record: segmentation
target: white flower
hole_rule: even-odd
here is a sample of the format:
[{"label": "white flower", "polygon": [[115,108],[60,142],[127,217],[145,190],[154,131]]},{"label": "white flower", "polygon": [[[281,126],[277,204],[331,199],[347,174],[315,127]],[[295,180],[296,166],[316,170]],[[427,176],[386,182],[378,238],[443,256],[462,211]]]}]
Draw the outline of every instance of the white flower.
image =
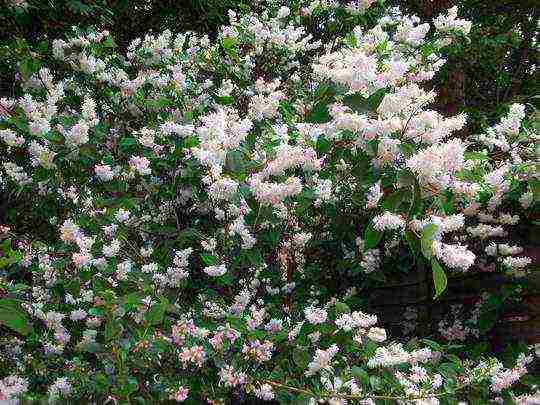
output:
[{"label": "white flower", "polygon": [[108,181],[112,180],[115,176],[115,173],[113,169],[108,165],[95,165],[94,168],[95,173],[100,179],[104,181]]},{"label": "white flower", "polygon": [[376,342],[383,342],[387,339],[386,331],[385,329],[377,327],[373,327],[369,329],[367,336],[367,337]]},{"label": "white flower", "polygon": [[147,158],[139,156],[133,156],[132,158],[131,156],[129,163],[132,169],[138,172],[139,174],[144,175],[148,175],[152,172],[149,166],[150,164],[149,160]]},{"label": "white flower", "polygon": [[511,269],[515,270],[516,269],[521,269],[527,266],[532,262],[531,258],[527,257],[507,257],[503,260],[503,264]]},{"label": "white flower", "polygon": [[453,269],[465,271],[469,269],[474,263],[476,256],[464,246],[460,245],[455,245],[445,244],[438,241],[433,241],[433,251],[436,257],[440,259],[444,264]]},{"label": "white flower", "polygon": [[114,257],[119,253],[120,249],[120,243],[116,238],[112,241],[107,243],[103,246],[103,255],[107,257]]},{"label": "white flower", "polygon": [[218,277],[223,275],[227,273],[227,269],[224,263],[220,265],[217,265],[205,267],[203,271],[210,276],[214,277]]},{"label": "white flower", "polygon": [[120,208],[116,214],[116,219],[120,222],[127,222],[130,217],[130,213],[129,211],[122,208]]},{"label": "white flower", "polygon": [[304,313],[307,320],[312,324],[321,324],[325,322],[326,322],[327,318],[328,315],[326,310],[322,308],[309,307],[304,309]]},{"label": "white flower", "polygon": [[23,137],[17,135],[13,130],[7,129],[2,129],[4,130],[0,130],[0,138],[3,139],[6,144],[13,147],[21,146],[25,141]]},{"label": "white flower", "polygon": [[382,232],[386,230],[394,230],[403,229],[405,226],[405,222],[401,216],[393,214],[387,210],[386,212],[377,216],[373,218],[373,228],[378,231]]},{"label": "white flower", "polygon": [[286,17],[290,15],[290,9],[287,7],[283,6],[278,10],[277,17],[277,18],[281,19]]},{"label": "white flower", "polygon": [[378,183],[373,184],[369,190],[367,198],[366,208],[369,209],[375,208],[383,194],[381,187],[380,181],[376,182]]}]

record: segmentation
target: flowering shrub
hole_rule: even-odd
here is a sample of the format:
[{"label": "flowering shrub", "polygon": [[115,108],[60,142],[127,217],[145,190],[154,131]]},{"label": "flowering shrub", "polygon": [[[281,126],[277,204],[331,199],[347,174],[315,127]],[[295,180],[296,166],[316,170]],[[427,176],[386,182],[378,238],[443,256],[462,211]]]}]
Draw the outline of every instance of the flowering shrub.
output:
[{"label": "flowering shrub", "polygon": [[[515,385],[534,358],[528,352],[517,355],[513,365],[494,359],[456,357],[450,344],[418,339],[393,341],[374,315],[362,312],[354,285],[385,271],[385,264],[404,254],[412,265],[431,266],[436,298],[445,292],[448,274],[471,272],[490,265],[502,272],[524,272],[530,261],[504,236],[533,206],[533,194],[538,188],[533,158],[536,137],[525,122],[525,106],[514,104],[500,122],[472,140],[462,140],[454,134],[465,125],[466,116],[445,117],[427,108],[436,95],[422,86],[444,63],[442,49],[469,32],[470,23],[458,18],[456,7],[433,21],[433,26],[393,10],[369,29],[363,27],[371,0],[362,0],[343,7],[326,1],[284,6],[270,4],[262,14],[231,15],[215,41],[190,33],[149,35],[132,43],[125,55],[119,54],[107,32],[82,33],[52,44],[56,60],[48,66],[27,67],[21,72],[20,97],[0,99],[3,192],[22,207],[2,229],[0,322],[8,332],[2,336],[0,398],[121,400],[126,401],[166,400],[219,403],[241,400],[245,395],[285,403],[376,403],[385,400],[419,404],[455,403],[458,399],[505,397],[526,403],[535,400]],[[305,26],[315,23],[321,28],[341,19],[358,23],[350,33],[326,43],[314,41]],[[323,253],[342,254],[352,282],[330,291],[324,280],[336,270],[325,266]]]}]

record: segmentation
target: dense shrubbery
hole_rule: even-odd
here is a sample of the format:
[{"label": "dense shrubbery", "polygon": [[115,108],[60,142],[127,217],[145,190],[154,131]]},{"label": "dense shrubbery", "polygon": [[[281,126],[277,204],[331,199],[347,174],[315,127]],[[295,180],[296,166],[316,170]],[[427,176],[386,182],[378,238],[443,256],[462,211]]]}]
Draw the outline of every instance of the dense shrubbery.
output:
[{"label": "dense shrubbery", "polygon": [[[513,103],[499,122],[466,142],[453,135],[467,123],[464,115],[445,117],[429,108],[436,93],[424,88],[445,62],[441,55],[450,43],[463,41],[472,26],[453,9],[434,19],[432,26],[393,10],[373,24],[381,8],[369,10],[372,1],[366,0],[342,7],[324,1],[308,4],[262,5],[253,13],[229,14],[230,23],[213,39],[195,34],[147,34],[120,53],[108,31],[81,32],[50,44],[54,60],[40,59],[38,54],[23,60],[13,97],[0,99],[2,154],[2,188],[9,211],[2,229],[0,322],[5,333],[1,339],[0,397],[5,398],[64,398],[133,401],[242,401],[246,396],[286,403],[310,403],[320,398],[331,403],[455,403],[462,399],[484,402],[497,397],[527,404],[531,380],[519,383],[534,355],[526,348],[503,363],[487,353],[467,352],[451,342],[476,332],[456,321],[446,332],[446,343],[416,337],[407,341],[389,337],[376,316],[364,313],[357,287],[378,281],[395,260],[431,269],[435,298],[445,293],[447,277],[490,267],[500,273],[523,274],[530,261],[506,233],[532,210],[538,189],[534,160],[536,136],[526,118],[527,107]],[[324,256],[341,254],[340,269],[332,268]]]}]

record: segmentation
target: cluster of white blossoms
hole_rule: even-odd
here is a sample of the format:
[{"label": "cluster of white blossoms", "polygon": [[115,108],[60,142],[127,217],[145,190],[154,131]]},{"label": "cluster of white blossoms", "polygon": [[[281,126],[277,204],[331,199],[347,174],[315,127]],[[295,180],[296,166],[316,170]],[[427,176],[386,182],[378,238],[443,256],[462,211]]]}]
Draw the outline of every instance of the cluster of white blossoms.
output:
[{"label": "cluster of white blossoms", "polygon": [[[280,2],[253,2],[251,12],[229,13],[230,22],[212,39],[205,35],[164,33],[144,35],[120,54],[108,32],[77,33],[73,39],[53,41],[52,52],[60,69],[43,67],[21,81],[21,96],[0,99],[0,190],[21,203],[23,223],[1,225],[0,312],[4,311],[4,294],[19,317],[7,326],[20,333],[0,339],[2,359],[0,402],[23,396],[81,400],[84,395],[103,401],[131,401],[140,395],[165,400],[223,403],[246,393],[265,401],[301,391],[316,400],[345,405],[345,398],[368,402],[391,391],[402,402],[438,404],[437,397],[451,395],[456,401],[490,380],[494,393],[508,388],[526,372],[527,358],[520,358],[515,369],[479,367],[470,381],[462,362],[453,373],[440,372],[442,353],[420,345],[421,341],[397,342],[378,324],[378,316],[362,312],[356,293],[362,281],[377,282],[394,260],[431,263],[445,271],[474,271],[476,265],[497,264],[497,271],[526,271],[530,262],[516,242],[505,239],[533,211],[536,175],[533,154],[536,137],[527,127],[525,108],[517,103],[502,121],[466,142],[455,135],[467,122],[464,114],[447,117],[429,108],[437,94],[424,86],[444,64],[443,47],[470,31],[470,22],[459,19],[455,8],[430,24],[394,11],[367,27],[358,25],[374,0],[358,0],[345,5],[333,0],[315,0],[287,6]],[[345,17],[358,26],[336,35],[335,25]],[[330,43],[314,40],[316,31],[333,35]],[[449,336],[464,332],[457,323]]]},{"label": "cluster of white blossoms", "polygon": [[403,218],[399,215],[392,214],[392,213],[387,211],[373,218],[373,228],[379,231],[403,229],[405,226],[405,222]]},{"label": "cluster of white blossoms", "polygon": [[434,240],[432,247],[435,255],[438,258],[446,265],[450,268],[465,271],[469,269],[474,264],[476,257],[466,246],[456,245],[445,244]]}]

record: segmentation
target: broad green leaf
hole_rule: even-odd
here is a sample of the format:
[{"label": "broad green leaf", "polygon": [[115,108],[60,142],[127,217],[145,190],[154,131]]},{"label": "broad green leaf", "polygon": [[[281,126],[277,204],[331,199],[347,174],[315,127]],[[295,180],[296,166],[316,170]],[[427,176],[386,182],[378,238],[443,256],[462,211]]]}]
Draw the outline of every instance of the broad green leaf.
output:
[{"label": "broad green leaf", "polygon": [[293,351],[292,356],[295,363],[298,367],[298,368],[303,369],[307,368],[308,365],[310,360],[310,356],[306,348],[301,347],[297,347],[293,349]]},{"label": "broad green leaf", "polygon": [[222,105],[231,105],[233,102],[234,101],[232,97],[230,96],[216,96],[215,98],[216,102]]},{"label": "broad green leaf", "polygon": [[316,148],[318,153],[319,152],[320,154],[324,154],[328,152],[330,148],[331,144],[327,139],[321,136],[317,139]]},{"label": "broad green leaf", "polygon": [[364,250],[367,250],[372,249],[377,246],[381,239],[382,239],[383,233],[374,229],[373,228],[371,224],[365,228],[364,235]]},{"label": "broad green leaf", "polygon": [[40,64],[38,60],[30,58],[26,58],[28,59],[23,60],[20,65],[20,70],[23,76],[23,77],[28,78],[38,71],[40,67]]},{"label": "broad green leaf", "polygon": [[365,387],[367,388],[368,387],[370,382],[369,378],[369,374],[363,369],[359,367],[355,366],[351,368],[351,372],[354,377]]},{"label": "broad green leaf", "polygon": [[420,240],[409,228],[405,232],[405,238],[409,246],[415,255],[419,253],[421,249],[421,245]]},{"label": "broad green leaf", "polygon": [[435,289],[435,293],[434,298],[438,298],[447,288],[447,279],[446,275],[444,271],[438,262],[434,259],[431,260],[433,278]]},{"label": "broad green leaf", "polygon": [[350,313],[350,308],[347,304],[338,301],[338,302],[335,303],[336,313],[338,315],[344,314],[346,313]]},{"label": "broad green leaf", "polygon": [[432,340],[428,339],[422,339],[422,342],[434,350],[439,351],[443,351],[443,347],[438,343]]},{"label": "broad green leaf", "polygon": [[383,208],[387,210],[393,211],[397,211],[401,206],[410,201],[411,194],[408,190],[404,189],[400,189],[391,194],[387,197],[386,197],[382,203]]},{"label": "broad green leaf", "polygon": [[426,258],[432,258],[432,245],[434,238],[435,234],[437,233],[438,227],[436,224],[429,224],[424,227],[422,231],[421,244],[422,252]]},{"label": "broad green leaf", "polygon": [[145,318],[150,324],[155,325],[159,324],[163,321],[164,315],[168,305],[168,300],[163,296],[160,301],[160,302],[153,304],[146,314]]},{"label": "broad green leaf", "polygon": [[111,48],[115,47],[115,44],[113,38],[109,36],[101,43],[103,47]]},{"label": "broad green leaf", "polygon": [[120,149],[124,152],[128,152],[132,150],[137,147],[138,143],[138,141],[134,138],[128,137],[124,137],[119,141],[119,145]]},{"label": "broad green leaf", "polygon": [[236,172],[242,172],[246,166],[246,162],[242,153],[237,150],[233,150],[228,153],[226,157],[226,168],[231,171]]},{"label": "broad green leaf", "polygon": [[321,102],[316,104],[310,114],[307,120],[307,122],[314,123],[325,123],[329,121],[330,121],[330,115],[328,110],[328,106],[324,103]]},{"label": "broad green leaf", "polygon": [[200,255],[201,259],[201,260],[205,266],[212,266],[217,264],[218,262],[218,258],[214,256],[209,254],[204,253]]},{"label": "broad green leaf", "polygon": [[495,310],[489,310],[491,311],[487,311],[483,312],[478,320],[478,326],[479,332],[483,334],[489,331],[496,323],[499,317],[499,312]]},{"label": "broad green leaf", "polygon": [[423,204],[422,199],[421,193],[421,189],[417,179],[415,178],[414,182],[413,195],[413,200],[411,206],[410,213],[409,211],[409,216],[415,217],[417,215],[421,213]]},{"label": "broad green leaf", "polygon": [[19,301],[12,299],[0,299],[0,323],[20,334],[27,335],[31,333],[33,329],[26,314],[21,307]]}]

